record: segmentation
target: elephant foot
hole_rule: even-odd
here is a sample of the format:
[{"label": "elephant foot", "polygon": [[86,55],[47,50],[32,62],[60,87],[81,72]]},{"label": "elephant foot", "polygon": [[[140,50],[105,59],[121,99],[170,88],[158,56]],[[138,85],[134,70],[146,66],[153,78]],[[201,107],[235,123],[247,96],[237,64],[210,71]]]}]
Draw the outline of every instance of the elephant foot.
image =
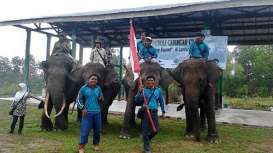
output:
[{"label": "elephant foot", "polygon": [[63,131],[67,129],[68,127],[68,120],[67,122],[66,117],[62,116],[60,116],[56,118],[55,119],[54,129],[60,130],[59,129]]},{"label": "elephant foot", "polygon": [[57,125],[55,124],[54,128],[56,131],[61,130],[63,131],[67,129],[69,127],[66,125]]},{"label": "elephant foot", "polygon": [[207,139],[209,143],[219,144],[221,142],[218,135],[216,134],[212,134],[214,135],[209,135],[208,134]]},{"label": "elephant foot", "polygon": [[44,130],[48,131],[52,131],[53,129],[53,125],[51,120],[50,119],[46,117],[42,117],[41,124],[40,129],[41,127],[41,131],[45,131]]},{"label": "elephant foot", "polygon": [[128,133],[126,132],[121,132],[119,136],[120,139],[130,139],[130,137]]}]

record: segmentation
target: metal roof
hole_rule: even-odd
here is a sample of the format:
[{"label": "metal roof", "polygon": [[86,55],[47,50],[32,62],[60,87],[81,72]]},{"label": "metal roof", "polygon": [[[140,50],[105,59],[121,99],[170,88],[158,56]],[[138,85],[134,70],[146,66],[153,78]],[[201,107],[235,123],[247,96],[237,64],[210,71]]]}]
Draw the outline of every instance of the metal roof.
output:
[{"label": "metal roof", "polygon": [[[229,36],[229,44],[273,44],[273,0],[224,0],[222,1],[217,1],[202,3],[181,4],[157,6],[128,9],[124,9],[108,11],[103,11],[84,13],[78,13],[58,16],[34,18],[17,20],[0,21],[0,26],[9,25],[19,25],[23,24],[36,23],[35,31],[45,31],[51,28],[56,30],[57,32],[64,31],[71,36],[74,31],[77,37],[76,41],[85,47],[89,46],[95,35],[104,38],[113,46],[128,45],[129,23],[130,18],[134,18],[134,25],[138,35],[144,31],[154,38],[165,38],[190,37],[201,31],[206,27],[210,29],[213,35],[222,36],[220,35],[225,35]],[[44,28],[37,26],[37,23],[48,23],[52,26],[49,28]]]}]

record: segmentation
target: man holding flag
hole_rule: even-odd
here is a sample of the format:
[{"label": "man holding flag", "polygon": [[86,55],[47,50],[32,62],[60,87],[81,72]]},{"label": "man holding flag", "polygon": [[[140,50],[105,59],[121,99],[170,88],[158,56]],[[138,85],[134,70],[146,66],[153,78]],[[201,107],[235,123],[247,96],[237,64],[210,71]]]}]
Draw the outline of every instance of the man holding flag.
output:
[{"label": "man holding flag", "polygon": [[[144,142],[144,151],[147,153],[151,152],[149,143],[152,138],[157,134],[158,126],[158,117],[157,112],[158,111],[152,113],[154,117],[152,117],[150,110],[150,107],[148,107],[147,107],[149,102],[147,102],[145,91],[146,93],[147,91],[143,89],[142,80],[140,73],[140,69],[137,51],[136,41],[134,27],[133,29],[132,19],[130,22],[130,42],[131,56],[133,72],[138,75],[139,87],[140,87],[138,95],[140,97],[136,97],[136,99],[140,99],[142,97],[143,100],[140,101],[142,101],[144,106],[146,106],[144,114],[143,121],[145,125],[142,126],[145,134],[144,138],[143,136]],[[151,108],[156,108],[157,111],[157,105],[158,100],[161,101],[161,105],[163,118],[165,115],[164,105],[162,105],[162,98],[159,100],[161,96],[161,92],[159,88],[157,90],[156,88],[157,98],[154,98],[153,107],[151,107]],[[149,82],[149,86],[146,87],[153,88],[153,89],[155,93],[154,86],[155,78],[152,76],[146,78],[148,81],[148,78],[151,82],[147,81],[147,83]],[[149,127],[150,131],[148,129]]]},{"label": "man holding flag", "polygon": [[[152,139],[157,133],[159,129],[158,114],[158,102],[159,102],[161,109],[163,119],[165,115],[164,103],[160,88],[155,87],[155,77],[151,76],[148,76],[145,80],[145,87],[142,85],[139,86],[139,90],[136,96],[135,97],[135,102],[139,105],[144,105],[141,107],[144,107],[150,110],[149,112],[151,113],[152,121],[153,122],[157,132],[155,134],[152,130],[150,126],[149,120],[147,112],[144,112],[142,120],[142,130],[144,145],[144,152],[146,153],[150,153],[151,151],[150,146],[150,142]],[[147,100],[147,102],[145,105],[143,94]]]}]

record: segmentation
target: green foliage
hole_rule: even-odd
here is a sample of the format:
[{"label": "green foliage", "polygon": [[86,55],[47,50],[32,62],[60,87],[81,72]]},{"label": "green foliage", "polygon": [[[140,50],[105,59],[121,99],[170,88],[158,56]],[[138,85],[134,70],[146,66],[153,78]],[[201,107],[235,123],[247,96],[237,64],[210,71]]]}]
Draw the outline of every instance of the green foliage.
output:
[{"label": "green foliage", "polygon": [[[6,95],[12,96],[18,90],[17,88],[17,84],[21,82],[24,82],[23,75],[24,59],[21,58],[17,56],[13,57],[10,61],[9,59],[4,57],[0,57],[0,68],[0,79],[1,77],[0,86],[0,94],[1,96]],[[43,75],[38,73],[38,64],[35,60],[34,56],[30,55],[30,88],[33,94],[40,94],[43,84]]]},{"label": "green foliage", "polygon": [[[233,97],[242,97],[246,96],[253,97],[268,97],[272,96],[273,90],[273,47],[268,45],[263,46],[240,46],[237,53],[229,53],[227,60],[227,68],[224,74],[225,78],[224,83],[224,91],[225,95]],[[233,64],[232,61],[232,56],[236,58],[235,68]],[[234,76],[230,74],[231,71],[234,67],[236,71]]]}]

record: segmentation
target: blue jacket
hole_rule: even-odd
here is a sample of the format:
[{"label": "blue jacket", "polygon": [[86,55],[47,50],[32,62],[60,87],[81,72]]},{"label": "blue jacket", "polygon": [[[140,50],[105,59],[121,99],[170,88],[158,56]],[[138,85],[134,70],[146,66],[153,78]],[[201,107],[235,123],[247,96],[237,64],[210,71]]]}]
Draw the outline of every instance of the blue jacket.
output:
[{"label": "blue jacket", "polygon": [[103,96],[102,91],[99,85],[94,88],[89,87],[88,85],[83,85],[85,86],[82,86],[79,92],[78,98],[77,101],[78,105],[77,103],[78,108],[83,109],[87,109],[88,112],[100,112],[99,97]]},{"label": "blue jacket", "polygon": [[143,42],[141,41],[140,40],[137,44],[137,49],[138,53],[140,53],[140,49],[141,50],[145,47]]},{"label": "blue jacket", "polygon": [[199,44],[199,49],[198,47],[196,43],[197,42],[193,42],[190,47],[189,49],[189,53],[191,57],[196,58],[204,58],[208,59],[209,53],[209,49],[207,45],[203,42]]},{"label": "blue jacket", "polygon": [[145,47],[141,49],[143,50],[140,50],[139,53],[140,59],[146,59],[150,57],[153,58],[157,58],[158,57],[157,50],[152,46],[148,48]]},{"label": "blue jacket", "polygon": [[[153,110],[158,109],[158,102],[159,102],[161,109],[162,112],[165,112],[164,103],[163,97],[161,93],[161,89],[160,88],[156,88],[150,89],[145,87],[144,90],[144,94],[148,103],[148,105],[149,109]],[[139,91],[136,96],[134,98],[135,102],[139,105],[143,105],[144,101],[143,96]],[[155,90],[153,95],[150,101],[149,103],[148,101],[153,92],[153,90]]]}]

